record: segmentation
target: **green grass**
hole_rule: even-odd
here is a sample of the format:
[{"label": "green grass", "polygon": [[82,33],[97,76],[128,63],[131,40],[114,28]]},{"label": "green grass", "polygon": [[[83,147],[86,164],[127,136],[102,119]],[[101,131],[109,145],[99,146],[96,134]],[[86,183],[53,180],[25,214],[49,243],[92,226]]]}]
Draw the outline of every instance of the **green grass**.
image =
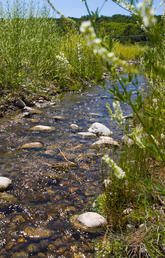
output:
[{"label": "green grass", "polygon": [[[102,241],[95,243],[96,253],[96,257],[138,257],[143,254],[143,257],[164,257],[165,247],[165,236],[164,231],[165,219],[164,215],[165,181],[165,166],[158,153],[155,152],[149,138],[146,134],[144,139],[149,149],[143,149],[134,144],[130,146],[123,144],[122,149],[115,155],[117,164],[126,172],[126,179],[118,179],[113,174],[113,170],[109,168],[109,178],[111,183],[105,188],[101,195],[97,200],[95,210],[107,217],[108,225],[107,231]],[[156,82],[150,92],[143,101],[143,105],[140,111],[140,115],[157,142],[159,142],[159,147],[162,153],[165,153],[164,139],[165,131],[165,104],[163,100],[165,91],[164,93],[163,85]],[[137,119],[134,115],[134,126],[137,126]],[[107,176],[107,166],[103,170]]]},{"label": "green grass", "polygon": [[122,59],[127,60],[139,60],[144,54],[145,48],[147,48],[138,44],[134,44],[134,45],[132,44],[124,45],[118,42],[116,43],[115,43],[114,47],[114,51],[116,55],[117,56]]},{"label": "green grass", "polygon": [[0,24],[0,87],[1,91],[8,90],[11,92],[16,91],[18,92],[23,89],[27,91],[39,92],[44,91],[48,94],[51,85],[54,85],[53,89],[54,93],[61,92],[67,90],[75,90],[80,89],[84,86],[83,82],[88,78],[88,80],[92,80],[96,78],[100,79],[102,74],[101,61],[91,50],[86,44],[86,40],[81,36],[79,34],[74,25],[74,23],[71,19],[63,18],[63,25],[65,28],[65,33],[61,29],[56,20],[49,18],[49,12],[43,9],[36,10],[33,6],[29,7],[21,5],[19,1],[16,1],[16,4],[10,7],[7,13],[1,13]]}]

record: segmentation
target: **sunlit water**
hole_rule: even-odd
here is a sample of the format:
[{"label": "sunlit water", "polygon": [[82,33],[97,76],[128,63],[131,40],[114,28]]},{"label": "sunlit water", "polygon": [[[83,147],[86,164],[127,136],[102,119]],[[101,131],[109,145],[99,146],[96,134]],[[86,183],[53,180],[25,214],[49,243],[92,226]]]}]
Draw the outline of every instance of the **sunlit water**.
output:
[{"label": "sunlit water", "polygon": [[[11,118],[7,120],[0,120],[0,175],[8,177],[12,179],[12,187],[5,192],[14,196],[16,199],[8,203],[0,202],[0,257],[75,257],[76,254],[82,253],[87,257],[93,257],[93,248],[92,242],[97,236],[92,235],[75,230],[70,223],[69,219],[72,215],[81,213],[88,208],[96,196],[100,193],[101,189],[100,161],[103,152],[99,152],[89,147],[97,139],[83,138],[76,135],[76,131],[69,126],[73,123],[79,126],[78,131],[86,131],[93,122],[99,122],[104,124],[114,132],[114,138],[120,141],[122,133],[110,118],[106,105],[107,102],[112,105],[111,95],[104,90],[98,87],[90,87],[85,92],[77,94],[73,93],[66,94],[62,100],[54,105],[49,105],[40,108],[41,113],[33,115],[31,118]],[[47,229],[50,234],[34,238],[25,234],[27,227]],[[28,129],[37,124],[53,126],[55,130],[48,132],[34,132]],[[36,141],[43,143],[44,148],[24,150],[20,148],[22,144]],[[122,105],[124,114],[129,114],[131,111],[129,107]],[[59,115],[64,116],[64,120],[57,120],[52,117]],[[74,162],[76,166],[69,165],[68,161]]]}]

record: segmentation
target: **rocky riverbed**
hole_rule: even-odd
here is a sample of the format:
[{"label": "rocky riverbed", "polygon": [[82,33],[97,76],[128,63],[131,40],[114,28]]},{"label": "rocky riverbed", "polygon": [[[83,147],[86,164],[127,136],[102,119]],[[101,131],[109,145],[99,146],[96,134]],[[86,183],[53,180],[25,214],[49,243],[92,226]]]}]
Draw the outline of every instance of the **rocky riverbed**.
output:
[{"label": "rocky riverbed", "polygon": [[[105,151],[108,153],[115,149],[119,148],[122,133],[110,118],[106,106],[106,102],[112,103],[110,94],[98,87],[93,87],[79,94],[67,93],[62,100],[55,103],[43,102],[37,103],[33,110],[22,106],[21,110],[18,114],[6,119],[4,118],[0,120],[0,177],[6,177],[13,181],[7,189],[0,193],[0,257],[93,257],[94,252],[92,242],[96,237],[100,237],[102,233],[96,233],[84,232],[73,227],[70,221],[71,216],[82,213],[87,210],[90,205],[101,190],[100,159]],[[89,129],[95,123],[94,127],[97,132],[96,123],[100,123],[105,126],[108,133],[106,135],[95,132]],[[126,106],[122,106],[125,115],[130,114],[131,110]],[[102,140],[102,146],[91,146],[95,143]],[[107,89],[111,84],[107,83]],[[108,132],[112,131],[113,136]]]}]

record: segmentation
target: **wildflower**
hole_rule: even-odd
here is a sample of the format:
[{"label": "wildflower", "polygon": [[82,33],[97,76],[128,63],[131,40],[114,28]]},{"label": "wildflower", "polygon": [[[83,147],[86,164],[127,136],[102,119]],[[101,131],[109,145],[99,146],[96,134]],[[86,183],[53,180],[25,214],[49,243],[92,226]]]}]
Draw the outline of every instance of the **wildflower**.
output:
[{"label": "wildflower", "polygon": [[102,157],[103,161],[104,161],[111,167],[113,168],[115,176],[120,179],[123,179],[126,175],[124,171],[110,158],[106,153],[103,158]]},{"label": "wildflower", "polygon": [[94,30],[90,21],[85,21],[83,22],[82,23],[80,27],[80,31],[83,33],[89,32],[87,31],[90,30],[88,31],[94,33]]},{"label": "wildflower", "polygon": [[132,131],[132,138],[134,141],[140,148],[145,149],[145,146],[142,141],[142,135],[143,131],[142,127],[138,126]]},{"label": "wildflower", "polygon": [[126,66],[126,62],[117,58],[113,52],[109,52],[106,48],[102,47],[101,41],[102,42],[100,38],[97,38],[91,23],[90,21],[86,21],[82,23],[80,27],[80,31],[86,35],[87,43],[89,47],[90,45],[93,49],[94,53],[100,55],[104,60],[110,64],[112,64],[112,63],[117,66],[119,65],[127,67]]},{"label": "wildflower", "polygon": [[119,101],[115,100],[114,100],[113,104],[114,114],[112,111],[112,109],[111,109],[109,104],[107,104],[107,107],[109,111],[111,118],[115,120],[118,125],[123,126],[123,125],[125,122],[125,121],[122,110],[120,106],[120,105]]},{"label": "wildflower", "polygon": [[142,18],[144,26],[146,27],[150,27],[156,23],[156,20],[154,16],[154,10],[152,5],[152,1],[150,0],[143,0],[143,2],[138,3],[137,7],[139,8],[139,12]]}]

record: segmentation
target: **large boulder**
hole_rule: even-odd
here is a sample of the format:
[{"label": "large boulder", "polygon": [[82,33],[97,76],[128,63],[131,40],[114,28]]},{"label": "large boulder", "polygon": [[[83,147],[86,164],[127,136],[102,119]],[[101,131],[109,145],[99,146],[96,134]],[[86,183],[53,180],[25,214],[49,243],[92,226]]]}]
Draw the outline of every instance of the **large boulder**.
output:
[{"label": "large boulder", "polygon": [[97,135],[108,136],[112,135],[113,133],[111,130],[104,125],[100,123],[96,122],[92,124],[88,130],[90,133],[93,133]]}]

